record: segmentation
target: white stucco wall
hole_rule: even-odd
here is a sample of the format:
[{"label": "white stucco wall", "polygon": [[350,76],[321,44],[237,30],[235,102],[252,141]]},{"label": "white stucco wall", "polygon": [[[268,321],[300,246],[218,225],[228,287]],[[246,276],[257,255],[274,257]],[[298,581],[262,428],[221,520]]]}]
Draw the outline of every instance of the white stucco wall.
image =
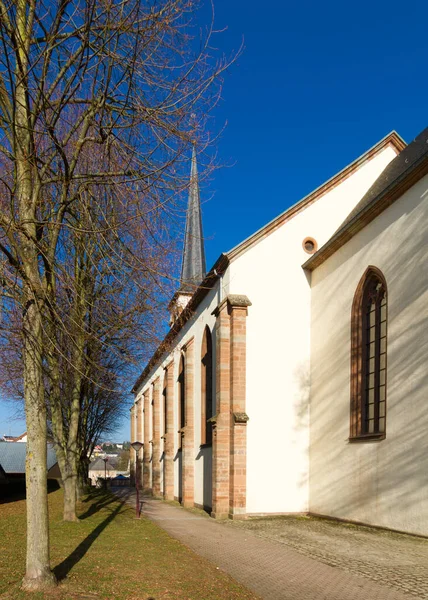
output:
[{"label": "white stucco wall", "polygon": [[[215,365],[215,339],[213,311],[227,294],[246,294],[252,303],[248,310],[247,327],[247,401],[246,410],[249,417],[247,455],[247,513],[303,512],[308,510],[309,442],[310,325],[311,292],[309,282],[301,267],[308,257],[301,246],[305,237],[314,237],[320,246],[327,241],[386,166],[397,155],[392,146],[388,146],[337,186],[233,261],[223,276],[202,302],[193,318],[187,323],[174,342],[174,349],[148,377],[138,394],[147,389],[159,375],[163,386],[164,367],[174,356],[174,433],[178,431],[177,385],[180,350],[194,335],[195,366],[194,374],[195,438],[195,503],[207,506],[211,505],[211,448],[200,448],[200,374],[200,353],[204,329],[207,323],[213,335],[213,352]],[[179,495],[180,460],[177,451],[177,435],[174,435],[175,452],[174,469],[175,496]],[[213,381],[213,397],[215,400],[215,375]]]},{"label": "white stucco wall", "polygon": [[[179,498],[180,490],[181,454],[178,450],[178,373],[181,350],[192,337],[194,337],[194,390],[195,444],[194,448],[195,466],[195,503],[204,506],[211,506],[212,500],[211,482],[212,478],[212,447],[201,447],[201,373],[200,366],[202,341],[206,325],[211,329],[213,348],[213,363],[215,364],[216,356],[214,324],[216,319],[212,313],[224,296],[224,280],[219,278],[219,281],[203,300],[193,318],[188,321],[174,341],[174,347],[171,351],[150,374],[145,382],[137,392],[137,398],[145,390],[151,387],[156,378],[160,376],[161,394],[163,389],[164,373],[164,367],[174,358],[174,364],[174,439],[174,496]],[[163,406],[161,406],[161,431],[163,434]],[[213,381],[213,401],[215,404],[215,375]],[[150,414],[150,423],[152,423],[152,418]]]},{"label": "white stucco wall", "polygon": [[310,374],[310,318],[311,292],[308,280],[301,266],[310,256],[301,248],[305,237],[314,237],[319,247],[328,240],[387,165],[397,155],[393,147],[387,147],[340,184],[232,262],[229,269],[229,294],[246,294],[252,303],[247,317],[247,413],[249,417],[247,453],[247,513],[303,512],[308,510],[309,415],[308,409]]},{"label": "white stucco wall", "polygon": [[[312,332],[310,482],[310,511],[420,534],[428,535],[428,413],[427,409],[428,387],[428,178],[426,176],[312,273]],[[387,393],[386,439],[378,442],[349,443],[350,397],[350,320],[353,297],[360,278],[369,264],[380,268],[386,279],[388,290]]]}]

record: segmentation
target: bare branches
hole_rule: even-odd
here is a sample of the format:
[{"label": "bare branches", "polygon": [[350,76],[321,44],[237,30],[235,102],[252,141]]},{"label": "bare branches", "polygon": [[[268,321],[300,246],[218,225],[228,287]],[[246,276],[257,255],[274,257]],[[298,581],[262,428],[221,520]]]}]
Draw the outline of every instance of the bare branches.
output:
[{"label": "bare branches", "polygon": [[[192,21],[199,5],[195,0],[160,0],[149,3],[138,0],[57,0],[0,0],[0,267],[0,292],[8,317],[0,325],[4,343],[14,340],[17,360],[24,364],[23,389],[26,408],[29,446],[39,449],[28,458],[37,462],[40,477],[28,491],[29,507],[44,503],[42,446],[46,435],[46,406],[66,482],[75,481],[77,457],[100,432],[120,409],[125,376],[163,334],[158,318],[171,270],[171,255],[182,194],[188,184],[189,144],[197,142],[202,151],[211,141],[203,127],[221,92],[221,76],[231,61],[215,57],[211,45],[212,25],[203,40],[195,38],[198,30]],[[49,580],[47,531],[35,531],[29,523],[28,577]],[[46,511],[37,524],[46,522]],[[36,550],[38,537],[42,546]]]}]

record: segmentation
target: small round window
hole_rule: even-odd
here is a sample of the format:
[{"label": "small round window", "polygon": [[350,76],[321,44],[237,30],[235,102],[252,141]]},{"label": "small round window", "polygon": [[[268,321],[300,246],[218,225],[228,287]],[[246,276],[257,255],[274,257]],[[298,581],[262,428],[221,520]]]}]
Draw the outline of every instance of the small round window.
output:
[{"label": "small round window", "polygon": [[309,254],[314,254],[317,250],[318,246],[316,241],[314,238],[308,237],[303,240],[303,241],[302,245],[304,250]]}]

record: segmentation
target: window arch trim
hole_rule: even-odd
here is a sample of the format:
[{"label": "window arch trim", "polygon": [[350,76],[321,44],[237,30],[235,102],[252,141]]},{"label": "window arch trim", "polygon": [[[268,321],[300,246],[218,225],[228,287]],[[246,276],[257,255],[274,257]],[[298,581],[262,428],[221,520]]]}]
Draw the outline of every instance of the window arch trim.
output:
[{"label": "window arch trim", "polygon": [[182,435],[186,422],[186,359],[185,352],[181,350],[178,371],[178,376],[177,380],[178,388],[178,449],[180,450],[182,447]]},{"label": "window arch trim", "polygon": [[204,330],[201,347],[201,445],[208,445],[212,444],[212,424],[209,420],[213,415],[213,365],[212,336],[211,332],[207,324]]},{"label": "window arch trim", "polygon": [[164,371],[161,399],[162,397],[162,421],[163,437],[168,433],[168,371],[166,368]]},{"label": "window arch trim", "polygon": [[[388,290],[386,280],[381,270],[371,264],[365,271],[358,284],[353,300],[351,320],[351,388],[350,411],[350,441],[381,440],[386,437],[387,376],[387,340],[388,318]],[[383,374],[383,402],[384,415],[380,418],[384,419],[383,431],[365,432],[366,426],[363,419],[367,405],[366,377],[365,370],[370,357],[367,351],[365,330],[367,321],[366,310],[367,291],[376,282],[380,283],[383,289],[383,297],[385,301],[385,350],[382,354],[384,363]],[[375,356],[376,372],[374,376],[376,380],[375,389],[381,389],[379,379],[380,375],[379,362],[380,348]],[[376,429],[379,429],[379,392],[375,392],[375,409],[378,418]],[[375,348],[379,348],[380,340],[380,333],[376,338]],[[376,316],[376,327],[380,329],[380,321],[377,320],[382,317]]]}]

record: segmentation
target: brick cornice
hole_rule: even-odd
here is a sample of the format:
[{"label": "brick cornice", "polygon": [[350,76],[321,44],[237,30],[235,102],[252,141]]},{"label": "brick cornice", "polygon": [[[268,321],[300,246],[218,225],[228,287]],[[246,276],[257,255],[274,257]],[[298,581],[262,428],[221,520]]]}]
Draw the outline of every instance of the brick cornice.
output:
[{"label": "brick cornice", "polygon": [[230,294],[222,300],[212,313],[212,315],[217,316],[221,313],[220,312],[226,308],[229,310],[236,308],[246,309],[253,304],[251,302],[246,295]]},{"label": "brick cornice", "polygon": [[339,229],[321,249],[302,265],[302,268],[310,271],[314,270],[324,262],[367,225],[398,199],[409,189],[423,177],[428,173],[428,159],[424,156],[420,163],[410,172],[406,174],[397,181],[380,196],[375,197],[371,203],[369,204],[346,225],[343,229]]},{"label": "brick cornice", "polygon": [[246,425],[249,419],[248,415],[244,412],[235,412],[233,413],[234,423],[237,424],[242,424]]},{"label": "brick cornice", "polygon": [[231,294],[227,296],[227,301],[230,306],[234,308],[241,308],[251,306],[252,304],[251,302],[246,295],[243,295]]},{"label": "brick cornice", "polygon": [[227,256],[231,262],[272,233],[288,221],[336,187],[387,147],[393,147],[399,154],[406,146],[404,140],[394,131],[381,140],[374,146],[318,188],[274,219],[230,251]]}]

